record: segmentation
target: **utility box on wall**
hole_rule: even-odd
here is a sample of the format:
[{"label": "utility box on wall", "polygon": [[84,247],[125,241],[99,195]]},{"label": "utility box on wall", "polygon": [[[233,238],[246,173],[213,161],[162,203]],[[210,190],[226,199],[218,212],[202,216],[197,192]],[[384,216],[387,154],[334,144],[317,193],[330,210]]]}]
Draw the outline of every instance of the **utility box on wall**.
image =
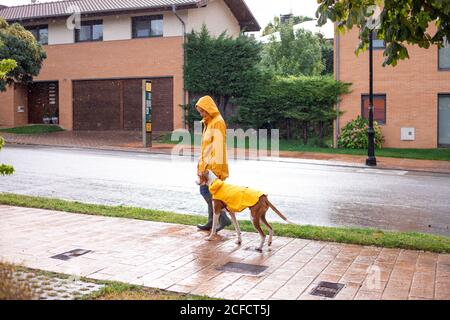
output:
[{"label": "utility box on wall", "polygon": [[414,141],[415,139],[415,128],[401,128],[401,140],[404,141]]}]

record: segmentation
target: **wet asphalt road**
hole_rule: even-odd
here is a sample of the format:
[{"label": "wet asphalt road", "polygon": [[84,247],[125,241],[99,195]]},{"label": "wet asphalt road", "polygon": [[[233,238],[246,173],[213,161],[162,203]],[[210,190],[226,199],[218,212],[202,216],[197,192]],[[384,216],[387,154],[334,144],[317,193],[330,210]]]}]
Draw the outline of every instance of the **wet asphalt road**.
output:
[{"label": "wet asphalt road", "polygon": [[[230,162],[230,178],[227,182],[253,187],[268,193],[272,202],[293,221],[302,224],[333,226],[375,227],[387,230],[414,231],[450,235],[450,175],[412,172],[393,170],[380,170],[322,165],[299,162],[249,161],[238,160]],[[189,157],[172,157],[165,155],[154,155],[139,153],[24,146],[6,146],[0,153],[0,163],[13,164],[17,172],[12,176],[0,177],[0,191],[29,195],[52,197],[100,204],[133,206],[193,214],[206,215],[206,207],[195,184],[196,162]],[[281,221],[274,212],[268,214],[268,220]],[[248,218],[248,211],[244,211],[239,218]]]}]

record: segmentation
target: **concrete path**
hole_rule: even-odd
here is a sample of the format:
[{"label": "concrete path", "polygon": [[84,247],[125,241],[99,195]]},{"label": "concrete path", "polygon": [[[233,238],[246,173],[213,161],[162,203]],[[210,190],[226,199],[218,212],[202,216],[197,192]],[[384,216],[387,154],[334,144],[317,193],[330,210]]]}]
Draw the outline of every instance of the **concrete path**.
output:
[{"label": "concrete path", "polygon": [[[450,299],[450,255],[406,250],[358,246],[279,237],[275,237],[272,249],[267,249],[261,254],[251,249],[258,243],[257,234],[243,233],[244,244],[236,246],[234,233],[230,231],[223,232],[218,242],[205,242],[205,233],[197,231],[195,227],[118,218],[102,217],[0,205],[0,260],[33,268],[106,280],[113,280],[181,292],[231,299],[325,299],[309,294],[320,281],[339,282],[345,286],[334,299]],[[268,267],[261,274],[253,275],[217,270],[230,261]],[[64,261],[50,257],[75,249],[92,250],[87,254]]]}]

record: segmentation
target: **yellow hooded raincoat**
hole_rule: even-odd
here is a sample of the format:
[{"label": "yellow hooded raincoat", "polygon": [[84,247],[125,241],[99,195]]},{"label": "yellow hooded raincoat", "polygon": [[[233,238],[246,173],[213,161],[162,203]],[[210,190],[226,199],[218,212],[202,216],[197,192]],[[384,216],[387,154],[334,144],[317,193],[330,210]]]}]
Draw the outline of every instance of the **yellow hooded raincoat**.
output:
[{"label": "yellow hooded raincoat", "polygon": [[207,112],[212,118],[208,122],[203,121],[204,125],[201,148],[201,154],[198,166],[199,173],[208,169],[214,172],[215,175],[222,180],[225,180],[228,176],[228,169],[226,143],[226,126],[225,122],[220,114],[220,112],[212,98],[209,96],[205,96],[198,101],[196,106]]},{"label": "yellow hooded raincoat", "polygon": [[243,211],[243,210],[256,204],[261,196],[265,194],[262,192],[245,187],[228,184],[224,182],[219,179],[217,179],[209,186],[209,190],[214,200],[219,200],[223,202],[227,205],[227,210],[234,213]]}]

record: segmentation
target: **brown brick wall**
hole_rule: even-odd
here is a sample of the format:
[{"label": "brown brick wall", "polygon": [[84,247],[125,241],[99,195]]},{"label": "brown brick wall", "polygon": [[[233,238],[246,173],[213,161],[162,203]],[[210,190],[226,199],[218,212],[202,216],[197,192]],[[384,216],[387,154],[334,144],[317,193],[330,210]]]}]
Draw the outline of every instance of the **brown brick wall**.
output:
[{"label": "brown brick wall", "polygon": [[[173,111],[172,115],[175,128],[182,128],[182,115],[181,108],[183,93],[183,37],[165,37],[163,38],[153,38],[80,43],[44,46],[47,56],[40,74],[35,80],[40,81],[59,81],[59,106],[60,124],[64,129],[73,130],[72,89],[72,81],[77,80],[122,78],[157,77],[173,77],[173,94],[172,101]],[[12,108],[12,98],[9,93],[0,94],[0,125],[16,125]]]},{"label": "brown brick wall", "polygon": [[[387,66],[382,68],[383,50],[374,50],[374,93],[387,94],[387,107],[386,124],[382,126],[382,131],[386,141],[384,147],[415,148],[437,148],[437,115],[438,93],[450,93],[450,71],[438,71],[438,50],[436,46],[428,49],[422,49],[415,46],[408,46],[410,60],[400,61],[396,67]],[[340,128],[361,113],[361,94],[369,93],[368,52],[362,53],[357,57],[354,52],[358,43],[358,30],[354,29],[341,37],[340,80],[353,83],[351,93],[345,96],[340,104],[340,109],[345,112],[341,119]],[[416,127],[416,141],[400,141],[400,127]]]},{"label": "brown brick wall", "polygon": [[14,88],[10,87],[4,92],[0,92],[0,126],[14,126]]},{"label": "brown brick wall", "polygon": [[[15,85],[15,91],[14,98],[15,102],[14,111],[13,109],[15,119],[14,120],[14,125],[19,126],[25,125],[28,124],[28,90],[27,86],[21,85]],[[24,112],[22,113],[17,112],[17,107],[19,106],[23,106],[24,108]]]}]

